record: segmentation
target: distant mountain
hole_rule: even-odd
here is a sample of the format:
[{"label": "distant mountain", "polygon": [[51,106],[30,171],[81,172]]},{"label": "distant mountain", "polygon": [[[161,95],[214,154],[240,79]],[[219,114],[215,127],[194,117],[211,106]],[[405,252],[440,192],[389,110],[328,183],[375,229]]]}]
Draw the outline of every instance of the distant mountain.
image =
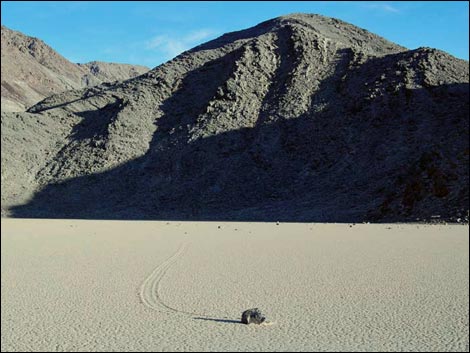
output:
[{"label": "distant mountain", "polygon": [[343,21],[316,15],[294,14],[267,21],[246,30],[226,34],[186,52],[141,76],[127,81],[53,95],[29,109],[27,113],[2,115],[2,213],[17,217],[163,219],[356,222],[365,221],[388,221],[395,222],[436,219],[462,221],[468,216],[469,194],[469,64],[437,49],[423,48],[409,50]]},{"label": "distant mountain", "polygon": [[97,84],[96,83],[120,81],[135,77],[149,71],[149,68],[143,66],[124,64],[111,63],[96,61],[77,65],[82,68],[87,72],[83,79],[84,83],[88,86]]},{"label": "distant mountain", "polygon": [[46,44],[42,40],[27,36],[19,32],[11,30],[1,25],[1,109],[8,111],[22,111],[50,95],[72,89],[78,89],[109,81],[123,80],[137,76],[149,70],[147,67],[134,65],[93,62],[85,64],[74,64],[63,57]]}]

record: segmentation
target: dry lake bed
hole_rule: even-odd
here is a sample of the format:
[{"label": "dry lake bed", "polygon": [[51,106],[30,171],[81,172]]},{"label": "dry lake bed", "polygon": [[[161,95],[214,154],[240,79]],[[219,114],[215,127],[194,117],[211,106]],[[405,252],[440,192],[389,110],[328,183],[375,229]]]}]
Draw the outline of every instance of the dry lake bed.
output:
[{"label": "dry lake bed", "polygon": [[[179,222],[100,221],[1,219],[1,351],[344,351],[469,351],[469,248],[468,225],[383,224],[348,224]],[[258,307],[272,324],[268,326],[244,325],[239,322],[243,310]]]}]

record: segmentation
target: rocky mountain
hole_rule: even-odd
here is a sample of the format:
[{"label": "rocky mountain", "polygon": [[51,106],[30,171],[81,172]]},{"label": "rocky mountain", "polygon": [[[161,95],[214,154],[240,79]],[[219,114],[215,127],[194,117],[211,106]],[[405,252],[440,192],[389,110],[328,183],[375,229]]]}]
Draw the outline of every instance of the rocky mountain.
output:
[{"label": "rocky mountain", "polygon": [[77,65],[85,70],[86,74],[82,80],[87,86],[95,85],[98,83],[120,81],[138,76],[150,70],[144,66],[124,64],[110,63],[97,61],[93,61],[88,63],[82,64],[78,63]]},{"label": "rocky mountain", "polygon": [[52,94],[58,93],[66,90],[77,89],[95,85],[100,83],[128,79],[144,73],[150,69],[146,67],[133,65],[96,62],[92,62],[85,64],[75,64],[69,61],[55,51],[40,39],[27,36],[1,25],[1,109],[8,111],[22,111]]},{"label": "rocky mountain", "polygon": [[227,34],[186,52],[141,76],[127,81],[57,94],[47,98],[24,113],[3,113],[2,118],[2,212],[14,217],[221,220],[357,222],[362,221],[407,221],[439,219],[454,221],[468,219],[469,145],[469,64],[437,49],[425,48],[409,50],[345,22],[317,15],[294,14],[269,20],[249,29]]}]

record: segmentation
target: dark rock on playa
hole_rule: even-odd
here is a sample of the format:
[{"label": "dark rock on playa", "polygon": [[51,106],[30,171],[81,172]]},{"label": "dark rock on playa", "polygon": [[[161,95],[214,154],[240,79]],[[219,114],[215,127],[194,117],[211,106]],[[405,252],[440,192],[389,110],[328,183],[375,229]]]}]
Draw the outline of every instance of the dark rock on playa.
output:
[{"label": "dark rock on playa", "polygon": [[245,324],[262,324],[266,319],[261,313],[258,308],[253,308],[255,309],[249,309],[243,312],[241,321]]}]

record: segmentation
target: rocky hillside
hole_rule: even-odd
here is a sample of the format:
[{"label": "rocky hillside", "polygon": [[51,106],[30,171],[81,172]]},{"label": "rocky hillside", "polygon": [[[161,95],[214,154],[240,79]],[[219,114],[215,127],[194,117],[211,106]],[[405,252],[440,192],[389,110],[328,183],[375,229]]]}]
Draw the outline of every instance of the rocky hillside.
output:
[{"label": "rocky hillside", "polygon": [[409,50],[345,22],[316,15],[297,14],[273,19],[246,30],[230,33],[193,49],[135,79],[51,96],[28,110],[26,114],[2,114],[2,208],[4,213],[16,217],[98,218],[356,222],[363,221],[410,221],[436,219],[462,221],[468,216],[469,119],[468,63],[429,47]]},{"label": "rocky hillside", "polygon": [[46,44],[42,40],[24,35],[20,32],[14,31],[2,25],[1,30],[1,109],[7,111],[22,111],[50,95],[72,89],[78,89],[106,82],[128,79],[144,73],[150,69],[142,66],[96,62],[92,62],[85,64],[74,64],[63,57]]},{"label": "rocky hillside", "polygon": [[85,70],[86,74],[83,79],[84,83],[88,86],[94,85],[98,82],[110,82],[119,81],[138,76],[150,70],[148,68],[143,66],[111,63],[95,61],[77,65]]}]

